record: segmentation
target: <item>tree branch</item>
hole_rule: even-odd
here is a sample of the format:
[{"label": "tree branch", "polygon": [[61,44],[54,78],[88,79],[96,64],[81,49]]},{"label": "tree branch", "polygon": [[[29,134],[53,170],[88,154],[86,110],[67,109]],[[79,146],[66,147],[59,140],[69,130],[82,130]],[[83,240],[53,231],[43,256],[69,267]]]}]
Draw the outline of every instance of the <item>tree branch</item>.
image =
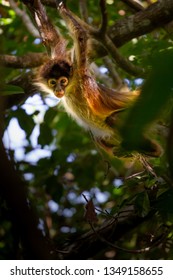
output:
[{"label": "tree branch", "polygon": [[[151,220],[152,216],[154,216],[154,211],[149,213],[145,218],[138,217],[134,212],[135,211],[130,212],[124,216],[123,212],[117,217],[119,218],[114,218],[114,217],[109,220],[105,221],[105,223],[99,228],[95,229],[95,230],[101,238],[108,240],[108,241],[113,243],[117,241],[128,232],[141,224],[149,219]],[[64,259],[76,259],[80,258],[85,259],[92,257],[100,251],[105,249],[108,245],[100,240],[93,231],[93,229],[77,238],[75,241],[63,248],[63,249],[67,253],[63,255]]]},{"label": "tree branch", "polygon": [[28,53],[22,56],[6,55],[0,55],[0,61],[1,65],[5,67],[16,68],[32,68],[37,67],[44,63],[46,60],[48,58],[46,53]]},{"label": "tree branch", "polygon": [[121,78],[115,68],[115,66],[110,59],[107,56],[103,58],[103,60],[106,66],[109,70],[111,77],[113,80],[114,85],[113,88],[119,88],[121,87],[123,82]]},{"label": "tree branch", "polygon": [[146,9],[128,17],[118,20],[117,20],[115,24],[108,29],[108,33],[110,37],[116,46],[119,47],[123,45],[132,39],[151,32],[157,28],[162,27],[166,24],[173,20],[173,1],[171,0],[159,0],[159,1],[151,5]]},{"label": "tree branch", "polygon": [[[135,66],[129,61],[121,56],[121,55],[118,51],[117,46],[120,46],[128,41],[133,38],[149,32],[158,27],[160,27],[167,23],[173,19],[173,2],[170,0],[161,0],[151,5],[148,8],[133,15],[117,21],[115,25],[109,28],[108,33],[110,36],[111,40],[107,37],[110,40],[105,40],[106,46],[112,57],[114,57],[117,64],[123,69],[129,73],[135,75],[143,72]],[[39,62],[41,55],[34,59],[27,57],[20,58],[10,57],[1,57],[0,59],[5,66],[12,67],[22,68],[29,67],[34,67],[42,63],[42,61]],[[92,55],[92,59],[96,56],[102,56],[106,55],[106,50],[95,41],[97,40],[92,40],[92,49],[96,50]],[[104,8],[101,1],[102,13],[102,20],[104,20]],[[89,27],[89,31],[94,34],[92,27]],[[86,22],[83,27],[87,28],[88,24]]]},{"label": "tree branch", "polygon": [[[158,0],[157,2],[152,4],[146,9],[139,11],[140,7],[139,6],[138,12],[134,15],[129,16],[122,19],[117,20],[115,24],[108,29],[108,34],[117,47],[119,47],[123,45],[132,39],[151,32],[157,28],[163,27],[166,23],[167,24],[173,20],[173,0]],[[55,8],[55,4],[54,0],[43,0],[42,3]],[[121,0],[127,3],[134,2],[133,0]],[[102,47],[99,52],[105,52]],[[136,2],[134,5],[137,7]],[[95,46],[95,44],[92,45]]]},{"label": "tree branch", "polygon": [[123,2],[129,7],[135,11],[137,12],[145,9],[142,5],[134,0],[122,0],[122,2]]},{"label": "tree branch", "polygon": [[113,43],[111,39],[107,36],[105,36],[104,40],[103,38],[103,43],[106,48],[108,52],[112,57],[112,58],[117,65],[122,69],[128,73],[132,75],[139,75],[144,76],[145,74],[145,70],[142,68],[131,63],[128,59],[121,55],[121,54],[114,44]]},{"label": "tree branch", "polygon": [[100,25],[99,32],[101,34],[106,34],[108,22],[107,12],[106,8],[106,4],[105,0],[100,0],[100,7],[102,18],[101,27]]}]

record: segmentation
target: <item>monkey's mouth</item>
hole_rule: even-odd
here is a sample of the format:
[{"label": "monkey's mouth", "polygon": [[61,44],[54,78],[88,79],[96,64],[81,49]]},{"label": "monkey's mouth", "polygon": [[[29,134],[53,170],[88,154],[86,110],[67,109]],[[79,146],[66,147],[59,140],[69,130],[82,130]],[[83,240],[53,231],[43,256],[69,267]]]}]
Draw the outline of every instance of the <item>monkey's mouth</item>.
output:
[{"label": "monkey's mouth", "polygon": [[64,90],[59,90],[61,91],[55,91],[54,93],[56,97],[61,98],[64,96]]}]

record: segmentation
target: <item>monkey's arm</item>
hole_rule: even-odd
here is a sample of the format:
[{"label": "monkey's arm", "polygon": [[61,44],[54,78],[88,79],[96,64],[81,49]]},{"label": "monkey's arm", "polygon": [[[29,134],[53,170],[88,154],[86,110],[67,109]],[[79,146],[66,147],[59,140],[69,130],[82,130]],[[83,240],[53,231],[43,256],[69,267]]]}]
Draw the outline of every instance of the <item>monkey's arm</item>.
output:
[{"label": "monkey's arm", "polygon": [[84,27],[83,28],[83,24],[84,23],[80,24],[80,19],[77,18],[66,6],[64,2],[65,1],[56,0],[57,8],[60,14],[64,19],[74,40],[75,46],[75,54],[77,66],[79,72],[84,70],[85,72],[87,69],[87,33]]},{"label": "monkey's arm", "polygon": [[27,6],[31,13],[33,17],[39,31],[41,37],[46,48],[48,53],[52,58],[55,57],[58,51],[58,55],[64,57],[64,56],[66,52],[66,43],[65,39],[62,38],[59,33],[55,28],[50,20],[47,15],[45,9],[40,0],[22,0],[23,3]]}]

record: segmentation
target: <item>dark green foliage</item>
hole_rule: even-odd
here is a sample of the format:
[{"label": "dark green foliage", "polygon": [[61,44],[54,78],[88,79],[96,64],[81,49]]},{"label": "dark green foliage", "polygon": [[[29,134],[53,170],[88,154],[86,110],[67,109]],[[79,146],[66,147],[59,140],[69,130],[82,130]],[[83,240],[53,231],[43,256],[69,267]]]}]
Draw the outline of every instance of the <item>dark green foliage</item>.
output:
[{"label": "dark green foliage", "polygon": [[[122,131],[122,134],[127,143],[133,143],[133,148],[135,148],[135,145],[138,146],[141,139],[144,131],[147,126],[151,124],[154,120],[160,116],[165,108],[165,106],[168,102],[172,102],[172,93],[173,83],[172,79],[173,57],[173,51],[165,51],[156,55],[158,56],[153,60],[151,73],[150,74],[144,85],[140,96],[132,108],[127,117],[127,121],[126,121]],[[129,119],[131,120],[129,123]]]}]

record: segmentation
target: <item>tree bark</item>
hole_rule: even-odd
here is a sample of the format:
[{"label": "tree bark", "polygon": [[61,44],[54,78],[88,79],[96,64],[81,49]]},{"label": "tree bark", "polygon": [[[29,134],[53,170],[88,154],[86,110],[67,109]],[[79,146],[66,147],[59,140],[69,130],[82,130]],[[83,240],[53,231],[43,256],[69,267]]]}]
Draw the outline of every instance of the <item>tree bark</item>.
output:
[{"label": "tree bark", "polygon": [[173,20],[173,1],[171,0],[161,0],[151,5],[146,9],[128,17],[126,17],[123,19],[117,20],[115,24],[109,28],[108,33],[110,37],[117,47],[119,47],[123,45],[132,39],[143,35],[149,33],[158,28],[162,27],[166,24]]}]

